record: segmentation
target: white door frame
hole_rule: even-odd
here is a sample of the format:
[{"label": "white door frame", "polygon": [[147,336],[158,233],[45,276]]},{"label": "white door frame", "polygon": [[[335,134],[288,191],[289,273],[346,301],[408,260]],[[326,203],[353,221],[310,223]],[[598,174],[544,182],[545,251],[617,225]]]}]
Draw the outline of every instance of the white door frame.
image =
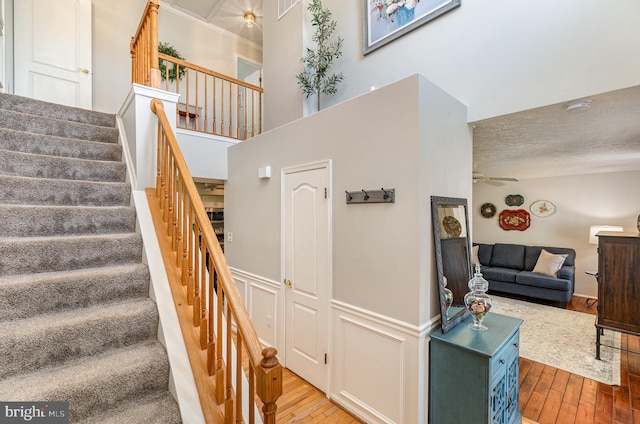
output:
[{"label": "white door frame", "polygon": [[[330,159],[302,164],[281,169],[281,277],[280,279],[282,300],[281,305],[280,316],[283,317],[281,328],[281,340],[283,341],[281,362],[286,368],[286,354],[287,350],[286,329],[286,292],[287,288],[284,282],[286,273],[285,266],[286,268],[285,248],[286,226],[284,210],[285,206],[286,175],[290,174],[318,169],[326,169],[327,175],[327,192],[328,208],[327,261],[328,271],[327,306],[330,307],[332,297],[333,279],[333,241],[332,236],[333,232],[332,215],[332,162]],[[332,349],[331,343],[332,337],[331,313],[327,310],[327,353],[331,353]],[[330,397],[332,358],[328,357],[326,372],[326,378],[327,386],[325,392],[326,396]]]}]

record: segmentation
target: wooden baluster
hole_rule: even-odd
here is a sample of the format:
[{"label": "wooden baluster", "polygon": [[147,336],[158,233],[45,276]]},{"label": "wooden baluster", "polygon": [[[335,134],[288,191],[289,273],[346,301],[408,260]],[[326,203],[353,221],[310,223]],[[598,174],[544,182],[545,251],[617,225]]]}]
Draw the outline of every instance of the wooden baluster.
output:
[{"label": "wooden baluster", "polygon": [[255,408],[252,406],[256,403],[255,396],[255,370],[250,360],[249,359],[248,368],[248,387],[249,397],[248,401],[249,411],[248,423],[253,424],[255,423]]},{"label": "wooden baluster", "polygon": [[195,130],[200,130],[199,125],[199,112],[198,114],[199,106],[199,95],[198,97],[199,91],[199,83],[198,85],[199,80],[199,76],[200,72],[196,70],[195,73],[195,95],[194,116],[195,122],[194,126]]},{"label": "wooden baluster", "polygon": [[[211,278],[216,278],[214,269],[209,272],[208,273],[205,267],[205,259],[203,256],[201,270],[200,292],[202,297],[200,308],[200,346],[204,351],[208,346],[208,340],[216,341],[213,335],[209,336],[209,332],[213,330],[210,320],[213,318],[213,292],[209,288],[209,293],[207,297],[207,275]],[[214,345],[207,354],[212,355],[208,360],[208,365],[209,375],[213,374],[215,354]],[[207,303],[207,299],[208,297],[208,306]]]},{"label": "wooden baluster", "polygon": [[232,329],[231,324],[232,316],[231,318],[230,308],[227,307],[225,315],[226,317],[226,351],[225,355],[226,361],[226,371],[225,394],[225,423],[229,424],[233,424],[234,420],[234,415],[233,400],[234,396],[232,382],[232,377],[233,373],[232,366]]},{"label": "wooden baluster", "polygon": [[[183,232],[182,232],[184,217],[183,219],[185,197],[184,186],[184,182],[181,175],[179,175],[177,187],[176,220],[176,266],[181,269],[184,261],[183,250]],[[187,286],[187,273],[183,271],[181,277],[183,286]]]},{"label": "wooden baluster", "polygon": [[228,132],[229,137],[232,137],[233,119],[233,100],[232,93],[233,91],[232,86],[230,81],[229,83],[229,120],[228,118],[229,124],[229,134]]},{"label": "wooden baluster", "polygon": [[217,98],[216,93],[217,89],[216,82],[216,77],[213,77],[213,94],[212,92],[213,97],[212,104],[213,104],[212,125],[212,133],[214,134],[218,134],[217,129]]},{"label": "wooden baluster", "polygon": [[199,223],[195,219],[195,216],[192,203],[190,205],[189,212],[189,216],[192,220],[189,224],[189,234],[191,235],[192,239],[189,244],[190,248],[189,263],[194,271],[194,275],[191,279],[192,288],[194,295],[193,303],[194,325],[198,326],[202,325],[201,320],[201,314],[200,312],[202,299],[201,298],[201,294],[199,289],[200,281],[199,279],[201,274],[199,267],[200,259],[199,261],[198,246]]},{"label": "wooden baluster", "polygon": [[[242,338],[239,332],[237,332],[236,343],[236,380],[235,407],[236,424],[243,424],[242,413],[242,382],[243,372],[242,363],[243,365],[242,356],[242,351],[243,347]],[[231,357],[229,357],[229,361],[231,362]]]},{"label": "wooden baluster", "polygon": [[225,101],[224,86],[225,88],[224,81],[225,80],[221,80],[221,108],[220,106],[221,112],[220,120],[221,122],[220,131],[220,135],[226,135],[224,134],[225,128],[225,107],[224,105]]},{"label": "wooden baluster", "polygon": [[192,248],[190,244],[191,240],[191,237],[189,229],[189,222],[191,222],[191,204],[187,195],[186,186],[183,186],[183,196],[181,226],[180,225],[181,231],[182,259],[182,275],[185,280],[187,286],[193,290],[193,268],[191,260],[191,253]]},{"label": "wooden baluster", "polygon": [[[161,198],[162,187],[161,172],[162,148],[163,141],[162,140],[162,128],[159,122],[158,124],[157,133],[157,158],[156,163],[157,161],[156,168],[156,198],[159,199]],[[155,109],[155,103],[152,102],[152,109]]]},{"label": "wooden baluster", "polygon": [[[224,385],[224,362],[222,348],[223,345],[222,340],[222,325],[223,321],[222,317],[223,303],[223,294],[221,282],[216,280],[217,286],[217,296],[216,301],[217,305],[216,312],[216,326],[217,330],[216,343],[217,343],[216,350],[216,368],[215,372],[216,376],[216,395],[218,404],[222,403],[224,399],[224,393],[223,389]],[[213,324],[210,319],[210,324]]]},{"label": "wooden baluster", "polygon": [[208,292],[209,293],[208,297],[209,301],[208,308],[208,343],[207,347],[208,349],[207,366],[210,377],[216,374],[216,386],[217,390],[216,397],[218,404],[222,403],[221,394],[223,395],[222,384],[218,382],[218,378],[217,374],[219,370],[219,366],[218,362],[222,357],[221,344],[219,339],[221,332],[221,328],[219,324],[217,328],[218,334],[215,334],[214,329],[215,320],[220,321],[218,314],[218,308],[213,306],[218,304],[214,300],[216,295],[214,286],[217,284],[217,273],[213,266],[211,259],[210,264],[213,277],[209,279]]},{"label": "wooden baluster", "polygon": [[262,98],[262,94],[263,93],[259,92],[258,99],[258,118],[257,122],[258,124],[258,134],[262,134],[262,104],[261,100]]}]

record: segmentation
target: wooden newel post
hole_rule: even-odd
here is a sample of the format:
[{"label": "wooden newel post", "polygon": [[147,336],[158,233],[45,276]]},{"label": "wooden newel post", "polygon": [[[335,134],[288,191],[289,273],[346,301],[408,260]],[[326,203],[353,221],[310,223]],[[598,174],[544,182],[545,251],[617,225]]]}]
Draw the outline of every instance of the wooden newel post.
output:
[{"label": "wooden newel post", "polygon": [[256,370],[257,388],[256,393],[263,403],[264,424],[275,424],[277,407],[276,402],[278,398],[282,395],[282,368],[276,357],[277,349],[270,347],[262,350],[263,359],[261,361],[260,366]]}]

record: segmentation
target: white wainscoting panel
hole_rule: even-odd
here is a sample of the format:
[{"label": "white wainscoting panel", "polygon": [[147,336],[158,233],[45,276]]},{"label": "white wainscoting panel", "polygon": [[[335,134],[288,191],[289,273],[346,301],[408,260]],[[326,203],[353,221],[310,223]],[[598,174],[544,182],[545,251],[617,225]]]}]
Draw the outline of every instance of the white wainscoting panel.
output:
[{"label": "white wainscoting panel", "polygon": [[330,398],[368,423],[391,423],[395,424],[425,422],[427,413],[426,396],[427,361],[425,357],[427,330],[433,323],[428,323],[420,328],[333,300],[332,305],[332,356],[330,360],[332,380]]},{"label": "white wainscoting panel", "polygon": [[243,299],[257,334],[262,343],[266,346],[274,347],[278,350],[279,354],[284,352],[282,333],[283,329],[281,312],[282,308],[281,293],[281,286],[278,282],[233,268],[231,268],[232,274]]}]

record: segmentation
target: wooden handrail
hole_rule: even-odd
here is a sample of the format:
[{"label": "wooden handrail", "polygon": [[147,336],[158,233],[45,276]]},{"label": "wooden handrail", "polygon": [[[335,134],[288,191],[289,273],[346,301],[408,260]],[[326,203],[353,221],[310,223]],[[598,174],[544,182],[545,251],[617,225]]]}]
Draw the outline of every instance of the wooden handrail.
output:
[{"label": "wooden handrail", "polygon": [[[282,393],[282,368],[276,357],[277,351],[273,348],[262,348],[243,301],[238,291],[217,238],[206,213],[200,196],[182,155],[160,100],[154,99],[151,103],[151,109],[158,117],[158,148],[156,186],[155,194],[175,256],[174,270],[180,274],[182,286],[186,288],[188,303],[192,306],[193,326],[200,327],[200,348],[206,353],[209,375],[215,376],[215,398],[219,405],[224,402],[225,419],[227,423],[242,422],[242,351],[246,352],[248,360],[249,404],[249,416],[244,418],[244,422],[253,423],[255,419],[252,412],[256,393],[264,405],[262,409],[264,422],[268,424],[275,424],[276,401]],[[236,369],[232,370],[231,335],[234,325],[237,356],[235,363]]]},{"label": "wooden handrail", "polygon": [[[166,91],[174,92],[181,95],[180,103],[176,109],[177,127],[187,129],[244,140],[262,133],[262,100],[263,88],[206,68],[159,52],[159,60],[164,62],[165,74],[160,76],[164,83],[162,88]],[[169,71],[174,69],[176,76],[183,76],[176,81],[171,81]]]}]

